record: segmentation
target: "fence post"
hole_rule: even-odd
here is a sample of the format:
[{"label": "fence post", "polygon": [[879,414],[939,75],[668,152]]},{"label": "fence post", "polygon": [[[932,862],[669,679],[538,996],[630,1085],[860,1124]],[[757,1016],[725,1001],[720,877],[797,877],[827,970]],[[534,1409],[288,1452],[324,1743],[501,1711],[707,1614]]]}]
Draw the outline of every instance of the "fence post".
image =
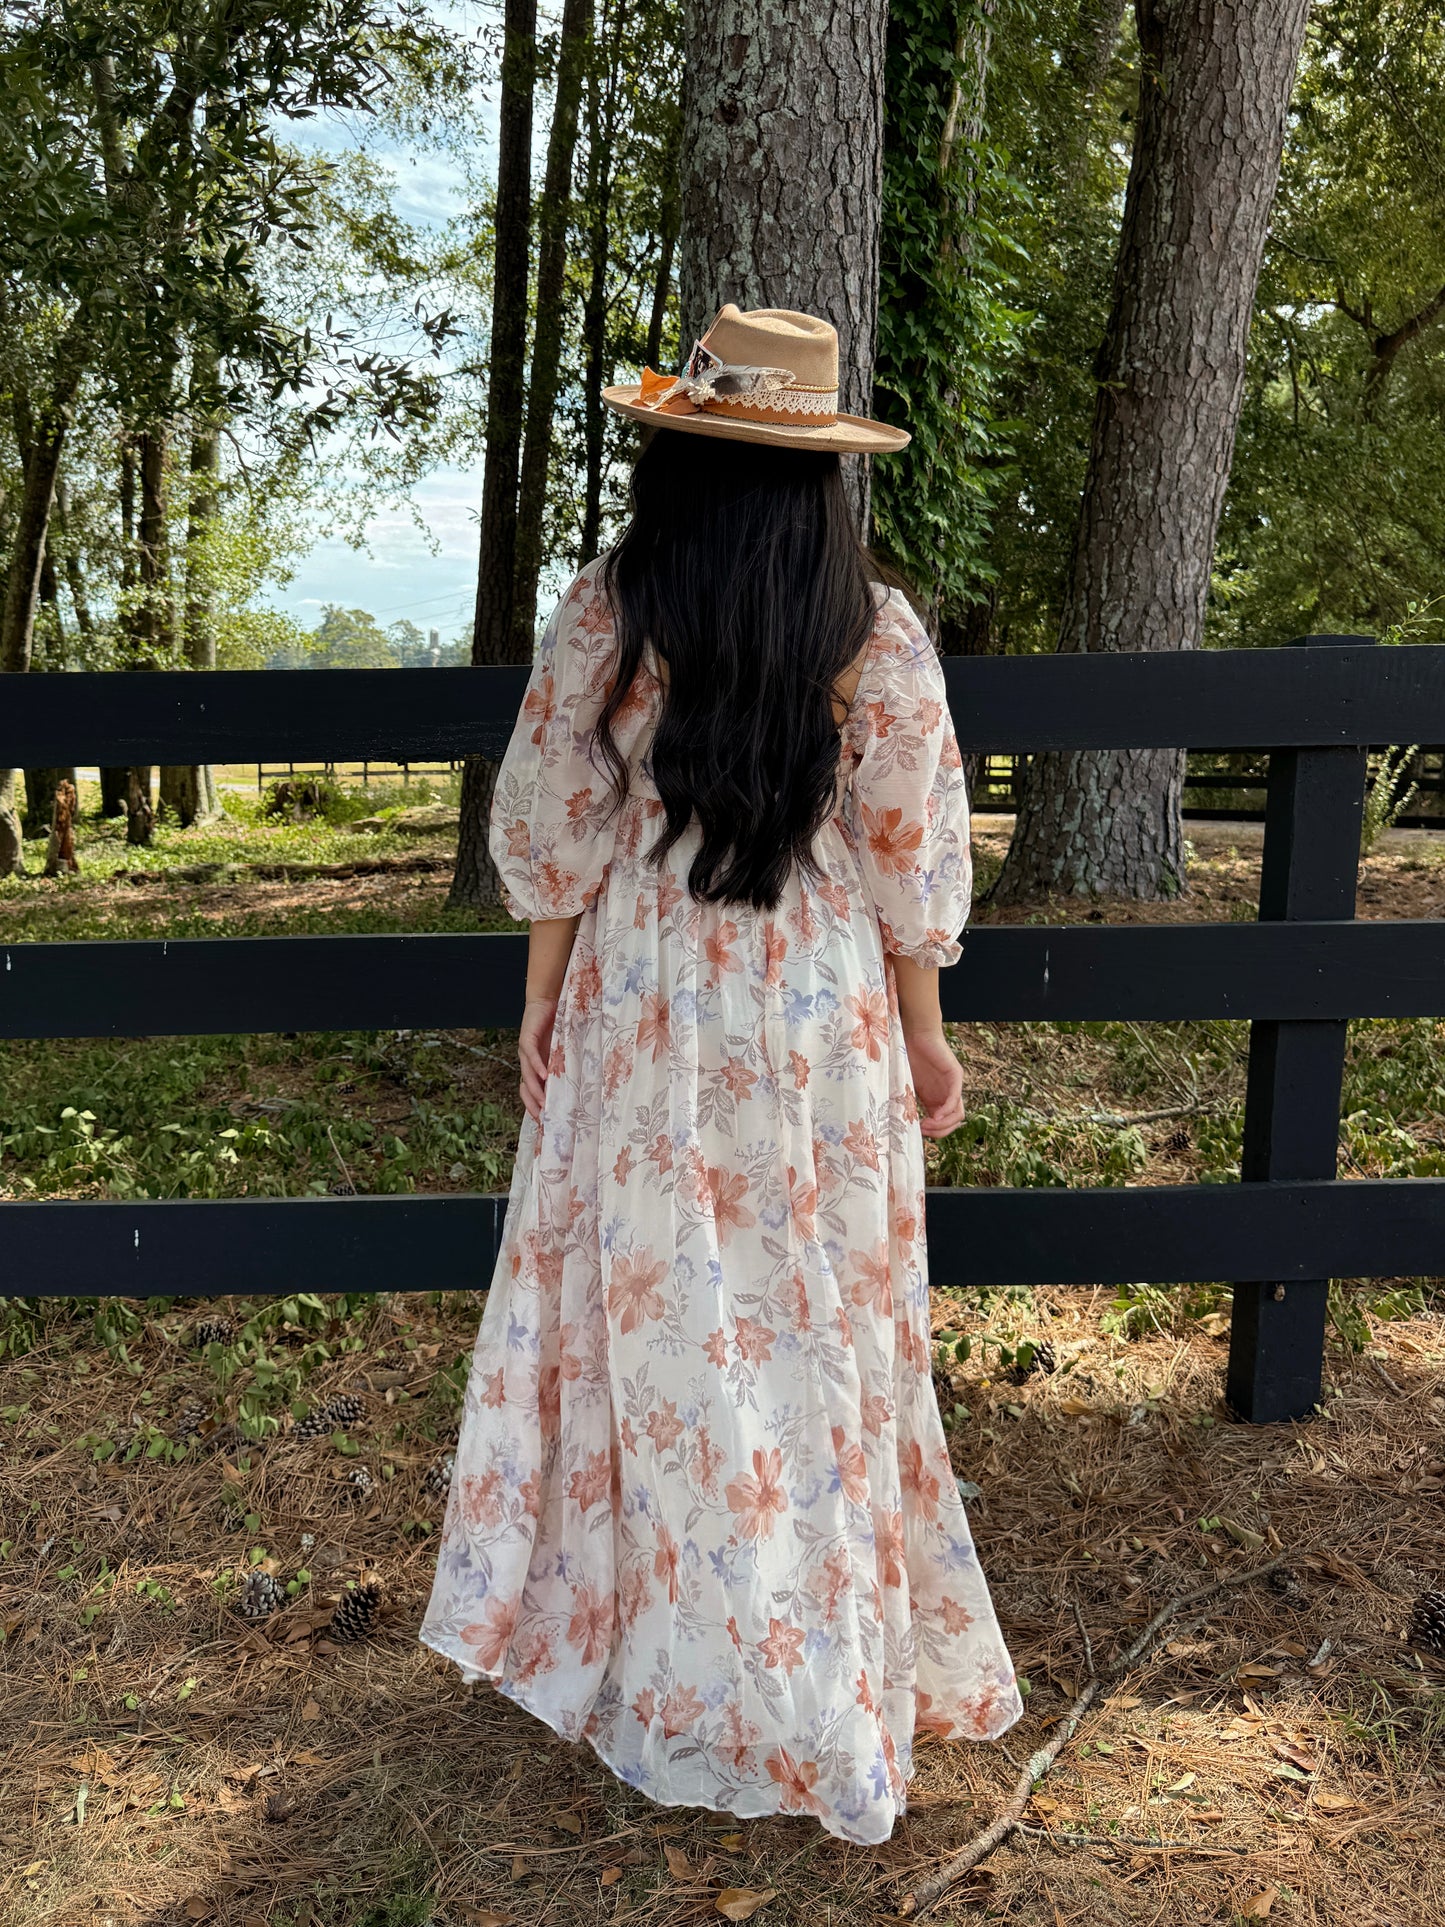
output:
[{"label": "fence post", "polygon": [[[1367,751],[1364,746],[1275,749],[1270,754],[1258,919],[1266,921],[1354,919]],[[1241,1171],[1243,1182],[1336,1177],[1340,1106],[1347,1033],[1346,1020],[1256,1021],[1251,1026]],[[1319,1400],[1329,1287],[1326,1280],[1236,1283],[1234,1290],[1225,1401],[1241,1418],[1257,1424],[1307,1417]],[[1317,635],[1298,638],[1295,646],[1358,645],[1374,637]]]}]

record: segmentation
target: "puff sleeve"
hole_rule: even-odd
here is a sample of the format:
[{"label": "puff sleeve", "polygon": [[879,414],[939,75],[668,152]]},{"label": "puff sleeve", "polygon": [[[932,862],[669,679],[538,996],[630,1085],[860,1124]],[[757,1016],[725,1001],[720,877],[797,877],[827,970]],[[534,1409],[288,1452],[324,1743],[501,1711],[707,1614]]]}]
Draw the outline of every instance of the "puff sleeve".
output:
[{"label": "puff sleeve", "polygon": [[531,670],[524,701],[498,774],[489,822],[489,850],[500,875],[506,907],[520,921],[577,916],[595,900],[613,852],[613,788],[600,758],[592,758],[592,731],[606,698],[615,650],[615,633],[607,598],[592,565],[572,582],[549,620]]},{"label": "puff sleeve", "polygon": [[948,708],[942,665],[933,644],[904,597],[895,590],[880,609],[880,629],[855,695],[856,763],[851,781],[852,827],[861,867],[878,916],[885,949],[926,966],[949,966],[958,959],[972,892],[969,804],[962,762]]}]

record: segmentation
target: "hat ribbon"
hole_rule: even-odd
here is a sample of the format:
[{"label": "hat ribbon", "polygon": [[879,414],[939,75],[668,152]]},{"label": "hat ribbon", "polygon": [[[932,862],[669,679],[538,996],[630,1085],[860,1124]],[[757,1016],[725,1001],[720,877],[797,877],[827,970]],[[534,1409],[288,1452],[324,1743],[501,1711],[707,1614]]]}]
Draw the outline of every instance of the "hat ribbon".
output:
[{"label": "hat ribbon", "polygon": [[[791,387],[798,381],[794,371],[785,368],[727,363],[697,339],[679,376],[667,377],[647,367],[642,372],[638,400],[642,406],[655,410],[681,402],[698,412],[722,390],[724,399],[741,400]],[[682,412],[674,406],[670,412]]]}]

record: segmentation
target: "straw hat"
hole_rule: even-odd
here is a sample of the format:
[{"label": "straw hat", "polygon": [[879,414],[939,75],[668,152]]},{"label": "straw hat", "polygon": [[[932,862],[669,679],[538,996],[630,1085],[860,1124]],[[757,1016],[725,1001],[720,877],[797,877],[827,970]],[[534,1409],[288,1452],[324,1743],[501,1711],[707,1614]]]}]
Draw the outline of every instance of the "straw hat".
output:
[{"label": "straw hat", "polygon": [[742,310],[728,302],[693,348],[681,373],[675,379],[646,368],[639,384],[603,388],[603,399],[617,412],[656,426],[755,443],[838,452],[881,453],[901,449],[912,438],[907,431],[838,411],[838,339],[832,324],[808,314],[776,309]]}]

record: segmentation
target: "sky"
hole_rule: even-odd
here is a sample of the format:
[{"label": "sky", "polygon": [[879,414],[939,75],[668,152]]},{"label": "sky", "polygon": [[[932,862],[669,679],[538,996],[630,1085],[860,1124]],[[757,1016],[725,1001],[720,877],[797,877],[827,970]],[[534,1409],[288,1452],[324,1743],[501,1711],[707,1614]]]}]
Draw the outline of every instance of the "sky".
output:
[{"label": "sky", "polygon": [[[267,598],[308,628],[315,626],[326,603],[367,609],[384,624],[407,618],[425,632],[436,627],[444,644],[470,626],[475,592],[482,475],[480,461],[472,468],[439,468],[412,488],[407,497],[417,516],[404,504],[378,512],[365,528],[365,546],[359,550],[343,539],[324,539],[294,565],[290,581],[272,587]],[[338,156],[363,141],[369,153],[395,175],[397,210],[403,218],[423,228],[443,228],[462,208],[462,184],[458,171],[443,154],[415,151],[383,134],[363,116],[322,116],[290,126],[286,136],[298,146]],[[474,28],[492,12],[484,6],[433,0],[433,11],[453,24]],[[495,104],[486,101],[482,111],[483,161],[490,171],[495,159]],[[539,140],[546,143],[545,114],[537,115]]]}]

